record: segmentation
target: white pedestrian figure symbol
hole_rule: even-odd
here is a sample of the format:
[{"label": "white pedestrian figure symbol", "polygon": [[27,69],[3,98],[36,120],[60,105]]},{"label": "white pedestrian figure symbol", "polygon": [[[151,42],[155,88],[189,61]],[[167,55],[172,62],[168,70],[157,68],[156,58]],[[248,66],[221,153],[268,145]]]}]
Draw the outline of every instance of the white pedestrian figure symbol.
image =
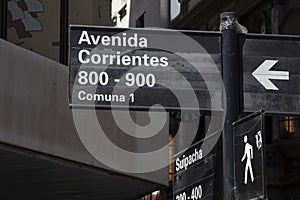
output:
[{"label": "white pedestrian figure symbol", "polygon": [[253,159],[253,149],[252,144],[251,146],[248,142],[248,138],[246,134],[244,137],[244,141],[245,145],[244,154],[241,160],[242,162],[246,159],[245,175],[244,178],[244,184],[247,184],[248,180],[248,171],[250,171],[251,181],[254,182],[253,170],[252,169],[251,159]]}]

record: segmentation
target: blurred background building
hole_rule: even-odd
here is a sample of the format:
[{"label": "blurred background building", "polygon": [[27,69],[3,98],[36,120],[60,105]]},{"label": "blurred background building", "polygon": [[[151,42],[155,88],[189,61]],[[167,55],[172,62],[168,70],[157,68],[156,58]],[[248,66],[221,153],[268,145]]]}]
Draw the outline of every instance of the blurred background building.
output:
[{"label": "blurred background building", "polygon": [[[233,11],[238,13],[240,23],[247,28],[249,33],[274,34],[300,34],[300,0],[294,0],[195,0],[74,0],[1,0],[0,23],[1,44],[5,40],[14,45],[9,47],[9,49],[1,48],[0,52],[9,51],[13,52],[17,51],[22,53],[17,54],[11,53],[18,56],[6,61],[7,65],[20,65],[13,62],[12,59],[20,59],[26,54],[18,49],[20,47],[31,51],[32,59],[36,59],[35,53],[67,66],[68,54],[68,24],[126,27],[156,27],[176,29],[219,31],[219,14],[226,11]],[[287,199],[292,200],[300,200],[300,116],[267,116],[266,121],[266,136],[267,148],[266,152],[267,180],[268,196],[273,200]],[[139,194],[142,200],[159,199],[172,199],[172,166],[169,166],[169,187],[152,186],[144,190],[145,196]],[[176,126],[176,119],[170,117],[170,140],[172,136],[172,126]],[[48,60],[44,62],[52,62]]]}]

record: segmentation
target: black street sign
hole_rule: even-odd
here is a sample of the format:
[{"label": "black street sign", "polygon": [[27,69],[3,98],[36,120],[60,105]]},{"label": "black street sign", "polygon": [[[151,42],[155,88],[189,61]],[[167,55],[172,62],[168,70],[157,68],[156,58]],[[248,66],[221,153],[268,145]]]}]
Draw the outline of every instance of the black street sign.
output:
[{"label": "black street sign", "polygon": [[103,109],[118,108],[128,108],[138,110],[146,110],[151,108],[160,110],[164,108],[168,110],[216,110],[223,110],[222,101],[221,60],[221,53],[220,42],[221,34],[210,32],[181,32],[166,30],[128,29],[96,27],[78,26],[70,26],[70,33],[69,105],[71,106],[98,107]]},{"label": "black street sign", "polygon": [[251,199],[263,199],[266,195],[264,167],[264,114],[260,112],[256,112],[238,121],[233,124],[234,135],[235,169],[235,191],[236,199],[250,200]]},{"label": "black street sign", "polygon": [[222,152],[221,139],[218,139],[218,142],[214,146],[210,148],[205,148],[208,146],[203,143],[209,143],[213,141],[215,136],[213,136],[204,139],[196,143],[191,146],[186,150],[180,153],[173,156],[173,173],[173,200],[181,200],[220,199],[222,196]]},{"label": "black street sign", "polygon": [[240,35],[239,38],[240,43],[241,63],[243,67],[243,84],[243,89],[242,93],[244,112],[253,112],[262,109],[269,113],[282,114],[300,114],[300,37],[294,36],[282,36],[256,35],[248,34],[246,35]]}]

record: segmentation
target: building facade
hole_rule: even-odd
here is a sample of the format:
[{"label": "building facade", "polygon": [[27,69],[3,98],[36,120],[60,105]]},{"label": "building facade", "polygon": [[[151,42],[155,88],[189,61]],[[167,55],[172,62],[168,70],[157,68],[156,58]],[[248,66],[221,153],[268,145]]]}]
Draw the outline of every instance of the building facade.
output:
[{"label": "building facade", "polygon": [[[88,0],[84,1],[76,0],[48,0],[1,0],[1,39],[9,41],[8,45],[3,41],[2,55],[10,56],[3,51],[15,51],[21,54],[22,62],[27,57],[32,58],[33,62],[28,62],[25,66],[29,67],[33,63],[37,63],[37,67],[42,66],[45,61],[47,69],[54,64],[59,72],[61,68],[65,76],[67,71],[57,62],[68,65],[68,25],[73,24],[99,26],[135,27],[159,27],[186,30],[196,30],[219,31],[220,21],[220,13],[227,11],[237,12],[239,17],[239,23],[246,27],[249,33],[272,34],[300,34],[300,2],[296,0],[271,0],[267,1],[259,0],[255,1],[247,0],[215,0],[211,1],[195,0],[174,0],[170,1],[164,0]],[[276,200],[287,199],[300,200],[300,116],[268,116],[266,118],[266,166],[267,186],[269,199]],[[138,197],[144,195],[143,200],[158,199],[173,199],[172,192],[172,166],[169,166],[169,188],[162,187],[163,183],[142,187],[142,193],[130,192],[130,197]],[[171,113],[170,118],[170,129],[169,140],[178,127],[178,113]],[[197,141],[202,140],[205,130],[205,122],[210,120],[208,115],[202,115],[201,120],[202,126],[199,130]],[[142,181],[136,181],[132,190],[140,184],[149,184]],[[34,55],[26,53],[18,47],[26,49],[34,53]],[[176,5],[180,5],[180,12],[176,15],[178,9]],[[38,56],[46,57],[53,61],[46,60]],[[157,189],[161,189],[160,192],[150,193]],[[113,185],[118,187],[118,181]],[[172,13],[172,9],[177,10]],[[172,146],[169,151],[172,152]],[[127,184],[128,180],[123,182]]]},{"label": "building facade", "polygon": [[180,12],[178,16],[171,21],[171,28],[180,29],[191,29],[202,30],[219,31],[219,17],[220,13],[228,11],[237,12],[239,17],[239,21],[243,26],[247,27],[249,33],[283,34],[293,34],[295,35],[300,34],[300,32],[297,20],[299,16],[299,1],[295,0],[282,1],[278,0],[268,1],[264,1],[260,0],[256,1],[240,0],[226,1],[216,0],[212,1],[184,0],[180,0]]}]

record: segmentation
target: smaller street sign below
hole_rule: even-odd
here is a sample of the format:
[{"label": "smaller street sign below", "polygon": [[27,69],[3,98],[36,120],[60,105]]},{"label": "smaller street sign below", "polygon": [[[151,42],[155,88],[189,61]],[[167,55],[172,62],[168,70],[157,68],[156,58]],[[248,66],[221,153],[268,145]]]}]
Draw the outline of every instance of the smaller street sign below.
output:
[{"label": "smaller street sign below", "polygon": [[265,167],[264,162],[264,114],[260,112],[256,112],[238,121],[233,124],[234,135],[235,167],[235,191],[236,199],[243,199],[247,200],[252,199],[263,199],[266,195],[265,179],[264,168]]},{"label": "smaller street sign below", "polygon": [[[173,168],[174,172],[173,177],[173,200],[189,200],[212,199],[220,199],[222,195],[222,190],[219,189],[222,187],[222,149],[221,140],[218,138],[221,134],[216,134],[197,142],[184,151],[173,156],[174,163],[173,164]],[[207,145],[208,144],[213,144],[213,146]],[[215,139],[218,143],[214,143]]]}]

